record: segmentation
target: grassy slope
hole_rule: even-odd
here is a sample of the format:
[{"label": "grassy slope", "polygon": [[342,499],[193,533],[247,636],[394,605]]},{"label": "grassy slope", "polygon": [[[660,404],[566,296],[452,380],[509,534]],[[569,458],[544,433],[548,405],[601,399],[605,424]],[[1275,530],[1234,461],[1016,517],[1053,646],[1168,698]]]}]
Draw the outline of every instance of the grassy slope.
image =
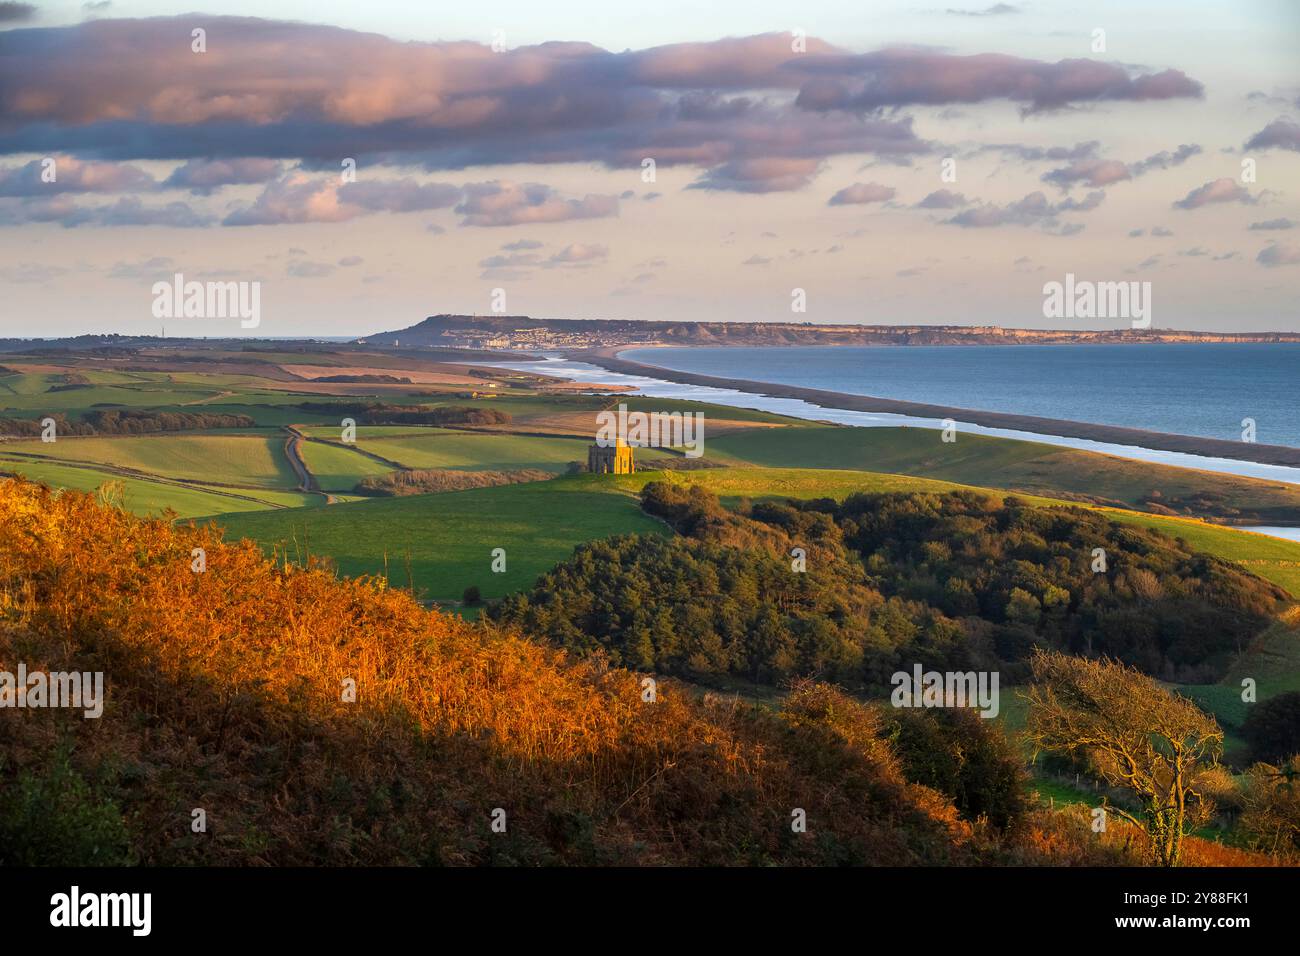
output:
[{"label": "grassy slope", "polygon": [[737,433],[708,440],[705,453],[716,450],[756,464],[778,467],[796,461],[803,467],[881,471],[1050,495],[1063,493],[1081,495],[1131,506],[1155,489],[1167,499],[1207,491],[1225,494],[1237,507],[1258,510],[1271,524],[1300,523],[1300,488],[1284,484],[1159,465],[1032,442],[963,434],[953,443],[942,443],[936,430],[905,428],[838,428],[816,426]]},{"label": "grassy slope", "polygon": [[[271,513],[228,515],[220,521],[227,529],[227,538],[250,537],[269,547],[287,542],[292,556],[295,538],[299,552],[331,556],[345,575],[383,572],[385,550],[393,585],[407,585],[405,561],[409,550],[414,585],[436,600],[458,600],[466,586],[479,585],[485,598],[495,598],[530,585],[536,577],[567,557],[579,543],[620,533],[666,533],[664,526],[642,513],[635,497],[593,477],[581,476],[551,481]],[[491,573],[492,549],[506,548],[507,572]]]},{"label": "grassy slope", "polygon": [[297,482],[283,452],[284,438],[271,436],[191,434],[187,433],[113,437],[68,437],[49,444],[38,440],[9,442],[0,447],[0,452],[15,452],[110,465],[181,479],[273,489],[292,489]]},{"label": "grassy slope", "polygon": [[81,491],[94,491],[107,482],[121,481],[125,490],[124,503],[128,510],[143,515],[156,515],[169,508],[183,518],[217,515],[226,512],[263,510],[273,506],[296,507],[310,504],[314,497],[290,492],[260,491],[237,491],[238,498],[199,486],[188,487],[129,478],[121,478],[111,472],[60,464],[6,459],[0,453],[0,472],[15,473],[55,488],[65,488]]},{"label": "grassy slope", "polygon": [[322,490],[330,492],[349,492],[364,477],[388,474],[392,469],[361,454],[353,449],[342,446],[317,442],[303,442],[300,446],[300,452],[309,469],[316,478]]}]

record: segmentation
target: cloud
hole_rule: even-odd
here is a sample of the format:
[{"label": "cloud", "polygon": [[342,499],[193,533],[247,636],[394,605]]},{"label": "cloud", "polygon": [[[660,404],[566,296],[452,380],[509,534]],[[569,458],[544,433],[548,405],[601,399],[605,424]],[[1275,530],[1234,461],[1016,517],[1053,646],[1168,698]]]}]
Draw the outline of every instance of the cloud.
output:
[{"label": "cloud", "polygon": [[1275,219],[1252,223],[1247,227],[1253,231],[1268,231],[1287,230],[1295,228],[1297,225],[1296,221],[1286,218],[1277,218]]},{"label": "cloud", "polygon": [[69,274],[72,270],[67,267],[42,263],[22,262],[11,266],[0,267],[0,277],[11,283],[28,283],[43,284]]},{"label": "cloud", "polygon": [[530,277],[534,269],[575,268],[584,268],[603,262],[608,258],[609,250],[605,245],[594,243],[572,243],[545,259],[539,254],[530,250],[542,247],[542,243],[523,240],[502,246],[509,254],[496,254],[480,260],[478,265],[484,270],[480,277],[499,279],[525,279]]},{"label": "cloud", "polygon": [[[34,197],[70,193],[108,193],[142,191],[154,188],[158,184],[150,174],[133,165],[79,160],[70,156],[53,156],[54,163],[48,170],[43,160],[34,160],[21,166],[0,168],[0,197]],[[43,178],[52,173],[55,181],[48,182]]]},{"label": "cloud", "polygon": [[1156,226],[1151,229],[1151,236],[1159,238],[1170,237],[1174,235],[1173,231],[1165,227]]},{"label": "cloud", "polygon": [[[222,44],[197,68],[188,44],[176,42],[192,28],[192,16],[104,20],[46,29],[0,31],[0,151],[44,153],[53,145],[100,159],[220,160],[237,158],[300,159],[306,172],[337,166],[340,155],[376,163],[417,165],[428,172],[486,165],[584,163],[633,171],[649,156],[660,166],[684,165],[702,169],[698,187],[756,193],[800,187],[832,156],[853,155],[898,162],[932,150],[914,131],[911,118],[884,113],[899,107],[1010,100],[1030,111],[1094,104],[1201,96],[1201,85],[1175,69],[1150,74],[1080,58],[1052,63],[997,54],[963,56],[918,49],[891,49],[854,55],[810,37],[805,54],[792,54],[789,34],[769,34],[612,53],[587,43],[553,42],[495,53],[487,45],[469,42],[405,42],[336,27],[251,18],[204,17],[205,26]],[[757,161],[785,163],[786,174],[752,173]]]},{"label": "cloud", "polygon": [[256,158],[233,158],[229,159],[195,159],[187,161],[172,172],[164,182],[165,187],[188,189],[194,193],[207,195],[224,186],[265,183],[281,175],[281,164],[275,160]]},{"label": "cloud", "polygon": [[709,170],[687,188],[752,193],[762,193],[793,190],[805,187],[820,170],[822,162],[818,159],[796,158],[768,158],[764,159],[748,159],[727,163]]},{"label": "cloud", "polygon": [[548,264],[552,266],[583,264],[593,263],[607,258],[609,251],[606,246],[599,244],[590,244],[574,243],[565,247],[548,259]]},{"label": "cloud", "polygon": [[[1036,191],[1014,202],[1004,205],[988,203],[965,210],[943,222],[967,228],[983,228],[1007,225],[1041,225],[1049,228],[1055,226],[1060,213],[1090,211],[1100,205],[1106,194],[1100,190],[1091,192],[1082,200],[1066,199],[1058,203],[1050,203],[1044,194]],[[1062,234],[1069,235],[1080,231],[1078,224],[1061,228]]]},{"label": "cloud", "polygon": [[983,144],[972,152],[976,155],[987,152],[1001,152],[1028,162],[1045,160],[1060,161],[1078,160],[1096,157],[1100,148],[1100,141],[1093,140],[1077,143],[1070,147],[1036,147],[1017,144]]},{"label": "cloud", "polygon": [[1181,165],[1192,157],[1201,153],[1203,148],[1196,144],[1182,144],[1174,152],[1162,151],[1135,163],[1129,167],[1132,175],[1136,177],[1154,169],[1165,169]]},{"label": "cloud", "polygon": [[314,179],[301,172],[293,172],[268,184],[252,203],[241,206],[225,217],[223,226],[240,226],[319,222],[341,222],[361,214],[359,207],[343,205],[339,199],[337,182]]},{"label": "cloud", "polygon": [[1174,207],[1189,210],[1196,209],[1211,204],[1230,202],[1249,204],[1255,204],[1257,201],[1244,186],[1229,178],[1221,178],[1204,184],[1191,191],[1184,198],[1173,203]]},{"label": "cloud", "polygon": [[496,227],[608,217],[617,215],[619,202],[616,196],[590,194],[581,199],[564,199],[550,186],[537,183],[520,184],[505,180],[469,184],[464,187],[465,198],[454,210],[463,216],[462,225]]},{"label": "cloud", "polygon": [[539,265],[542,261],[539,255],[532,253],[518,253],[509,255],[493,255],[480,260],[479,266],[488,269],[529,268]]},{"label": "cloud", "polygon": [[34,5],[10,0],[0,1],[0,23],[10,23],[27,21],[35,18],[37,9]]},{"label": "cloud", "polygon": [[893,198],[896,192],[894,188],[876,183],[855,183],[836,192],[827,203],[832,206],[841,205],[863,204],[888,201]]},{"label": "cloud", "polygon": [[1026,112],[1038,112],[1103,101],[1142,101],[1202,97],[1204,87],[1174,68],[1155,74],[1132,74],[1118,64],[1073,58],[1052,63],[998,54],[957,55],[912,48],[834,57],[810,58],[802,64],[812,78],[801,88],[795,103],[804,109],[870,111],[889,107],[980,102],[1001,99],[1024,103]]},{"label": "cloud", "polygon": [[968,10],[949,8],[944,12],[950,15],[973,17],[982,17],[1018,14],[1022,12],[1021,8],[1005,3],[998,3],[984,9]]},{"label": "cloud", "polygon": [[1256,257],[1256,261],[1265,267],[1273,267],[1300,264],[1300,247],[1276,243],[1272,243],[1264,248]]},{"label": "cloud", "polygon": [[0,225],[19,225],[35,223],[52,223],[68,228],[84,226],[112,227],[117,226],[156,226],[182,228],[191,228],[212,225],[212,217],[199,213],[182,201],[156,206],[147,206],[135,196],[122,197],[115,203],[99,206],[85,206],[75,203],[67,194],[46,199],[30,199],[0,207]]},{"label": "cloud", "polygon": [[1295,151],[1300,151],[1300,125],[1287,119],[1279,118],[1268,125],[1249,139],[1245,145],[1245,149],[1250,150],[1256,149],[1279,148]]},{"label": "cloud", "polygon": [[292,277],[303,278],[320,278],[325,277],[333,273],[335,267],[329,263],[300,260],[295,260],[287,265],[286,274]]},{"label": "cloud", "polygon": [[339,198],[343,203],[357,206],[369,212],[383,212],[402,213],[451,207],[460,199],[463,191],[460,187],[443,183],[433,183],[421,184],[410,178],[396,180],[370,180],[342,185],[338,190]]},{"label": "cloud", "polygon": [[1050,183],[1064,190],[1080,182],[1095,187],[1108,185],[1133,178],[1128,166],[1116,160],[1089,159],[1074,162],[1065,167],[1047,172],[1041,177],[1042,181]]},{"label": "cloud", "polygon": [[440,183],[421,184],[410,178],[395,180],[374,180],[341,184],[336,177],[315,178],[301,171],[293,171],[267,184],[256,199],[235,209],[223,220],[223,225],[236,226],[343,222],[364,215],[382,212],[405,213],[450,207],[463,195],[461,187]]},{"label": "cloud", "polygon": [[152,280],[175,272],[174,261],[171,257],[157,256],[135,262],[118,261],[108,272],[108,277],[113,278],[136,280]]},{"label": "cloud", "polygon": [[742,265],[757,266],[764,266],[769,264],[773,261],[770,257],[765,257],[755,254],[742,262]]},{"label": "cloud", "polygon": [[365,260],[361,256],[355,255],[349,255],[339,259],[337,265],[344,268],[351,268],[363,264]]},{"label": "cloud", "polygon": [[916,204],[916,208],[935,209],[948,209],[959,208],[971,203],[963,194],[946,189],[940,189],[929,194]]},{"label": "cloud", "polygon": [[463,42],[412,43],[334,27],[237,17],[205,17],[210,35],[223,37],[219,56],[210,53],[200,70],[177,32],[188,36],[192,17],[94,21],[40,31],[0,34],[0,112],[5,132],[1,150],[36,151],[55,141],[102,158],[215,159],[242,156],[303,159],[304,170],[336,169],[339,156],[392,164],[407,162],[431,170],[513,163],[595,162],[610,168],[638,168],[646,156],[661,164],[710,168],[745,159],[816,159],[845,154],[907,155],[929,149],[913,132],[910,119],[825,114],[797,109],[793,98],[808,77],[794,61],[839,56],[838,49],[810,38],[806,55],[792,54],[789,34],[771,34],[612,53],[586,43],[546,43],[497,53],[481,43]]},{"label": "cloud", "polygon": [[1064,167],[1045,173],[1040,179],[1064,190],[1081,183],[1094,187],[1100,187],[1135,178],[1155,169],[1165,169],[1180,165],[1203,151],[1197,144],[1183,144],[1174,152],[1162,151],[1132,164],[1126,164],[1117,160],[1108,160],[1092,157],[1077,160]]}]

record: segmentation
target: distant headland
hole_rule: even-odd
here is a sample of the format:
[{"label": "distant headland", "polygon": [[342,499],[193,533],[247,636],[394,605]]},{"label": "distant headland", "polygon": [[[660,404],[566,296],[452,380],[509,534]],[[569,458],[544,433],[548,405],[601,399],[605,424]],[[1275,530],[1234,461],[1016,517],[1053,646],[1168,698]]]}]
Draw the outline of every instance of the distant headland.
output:
[{"label": "distant headland", "polygon": [[922,325],[826,325],[803,323],[649,321],[602,319],[545,319],[526,316],[440,314],[401,330],[376,333],[357,340],[362,345],[390,347],[455,347],[485,349],[582,349],[658,345],[706,346],[973,345],[1209,343],[1300,343],[1300,332],[1209,332],[1154,329],[1051,330],[1011,328],[996,326]]}]

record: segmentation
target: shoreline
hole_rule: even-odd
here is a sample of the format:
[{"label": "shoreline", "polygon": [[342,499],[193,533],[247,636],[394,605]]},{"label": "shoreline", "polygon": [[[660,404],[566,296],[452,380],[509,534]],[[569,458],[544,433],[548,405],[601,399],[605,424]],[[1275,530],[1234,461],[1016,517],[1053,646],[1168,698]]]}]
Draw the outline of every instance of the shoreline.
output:
[{"label": "shoreline", "polygon": [[649,377],[680,384],[728,389],[762,396],[800,400],[816,406],[852,411],[881,413],[928,419],[950,419],[989,428],[1007,429],[1050,437],[1067,438],[1275,466],[1300,467],[1300,448],[1188,436],[1129,428],[880,398],[835,391],[678,371],[621,358],[618,353],[645,345],[562,351],[566,359],[597,366],[612,372]]}]

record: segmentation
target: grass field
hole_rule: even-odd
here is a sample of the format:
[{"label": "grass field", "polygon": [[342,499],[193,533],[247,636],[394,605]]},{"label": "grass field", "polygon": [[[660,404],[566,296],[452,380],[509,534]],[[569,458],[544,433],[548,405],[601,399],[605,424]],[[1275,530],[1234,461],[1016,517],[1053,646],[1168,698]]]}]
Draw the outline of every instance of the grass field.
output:
[{"label": "grass field", "polygon": [[[622,533],[667,533],[663,525],[644,514],[632,493],[593,476],[577,476],[547,481],[406,498],[384,499],[319,508],[225,516],[220,522],[227,530],[227,538],[249,537],[268,548],[288,546],[290,558],[310,554],[332,557],[343,575],[382,574],[387,554],[389,580],[396,586],[408,586],[406,562],[409,553],[411,577],[417,590],[436,600],[459,600],[466,586],[479,585],[485,598],[493,599],[531,585],[537,576],[569,556],[578,543]],[[492,573],[493,548],[506,549],[506,572]]]},{"label": "grass field", "polygon": [[188,434],[157,434],[141,436],[99,437],[66,437],[49,444],[38,440],[7,442],[0,446],[0,453],[22,453],[72,461],[89,462],[166,476],[209,483],[275,489],[292,489],[297,483],[283,452],[284,436]]},{"label": "grass field", "polygon": [[350,492],[362,478],[387,474],[394,469],[367,457],[355,450],[344,446],[311,441],[301,443],[300,452],[308,468],[316,478],[322,490],[329,492]]},{"label": "grass field", "polygon": [[170,508],[183,518],[218,515],[226,512],[263,510],[275,507],[295,508],[309,505],[320,498],[289,491],[239,490],[223,490],[158,482],[132,478],[124,478],[107,471],[64,464],[6,459],[0,454],[0,472],[15,473],[34,481],[42,482],[52,487],[91,492],[110,482],[121,481],[125,491],[124,504],[128,510],[145,515],[157,515]]},{"label": "grass field", "polygon": [[572,461],[586,462],[589,443],[571,439],[477,433],[447,430],[437,434],[386,438],[359,437],[356,445],[363,450],[412,468],[425,469],[506,470],[532,468],[561,472]]},{"label": "grass field", "polygon": [[953,443],[942,443],[936,430],[908,428],[835,428],[828,425],[751,431],[722,436],[707,442],[706,455],[716,449],[741,460],[776,468],[796,462],[802,467],[890,472],[1059,497],[1062,493],[1125,506],[1138,506],[1141,498],[1158,490],[1166,501],[1206,492],[1222,495],[1238,510],[1257,512],[1261,523],[1300,524],[1300,487],[1278,483],[1154,464],[1032,442],[963,434]]}]

